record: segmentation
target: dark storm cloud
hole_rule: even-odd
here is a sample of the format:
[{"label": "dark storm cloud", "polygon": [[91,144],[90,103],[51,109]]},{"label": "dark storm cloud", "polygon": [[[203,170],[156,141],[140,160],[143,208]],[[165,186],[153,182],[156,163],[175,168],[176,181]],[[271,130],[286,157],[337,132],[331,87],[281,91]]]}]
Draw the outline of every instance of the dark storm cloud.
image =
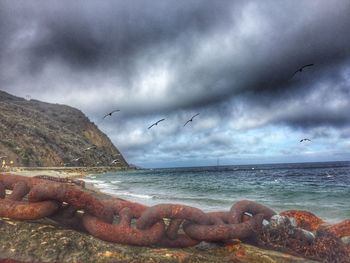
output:
[{"label": "dark storm cloud", "polygon": [[[311,105],[307,104],[310,96],[326,85],[333,92],[331,103],[346,98],[350,100],[349,89],[350,34],[350,2],[345,0],[331,1],[206,1],[195,0],[191,1],[51,1],[42,1],[36,4],[26,1],[1,1],[0,33],[4,40],[0,44],[0,76],[2,83],[19,93],[24,87],[40,95],[52,101],[59,97],[58,102],[74,104],[96,118],[115,105],[121,105],[126,113],[125,120],[130,117],[144,115],[173,114],[180,109],[194,110],[205,107],[209,110],[222,110],[222,116],[232,116],[227,114],[235,105],[232,101],[245,104],[249,118],[254,118],[261,109],[265,109],[264,124],[281,123],[297,127],[314,127],[327,125],[340,127],[350,122],[345,112],[350,106],[345,102],[330,107],[321,97]],[[314,66],[292,77],[295,70],[301,66],[313,62]],[[293,108],[295,101],[305,101],[306,104]],[[164,72],[164,82],[157,82]],[[156,79],[156,86],[152,80],[152,73]]]},{"label": "dark storm cloud", "polygon": [[305,76],[304,82],[299,84],[297,91],[294,89],[284,91],[282,95],[275,96],[276,101],[272,102],[270,97],[261,96],[257,97],[259,101],[255,101],[256,108],[251,109],[251,111],[261,112],[265,112],[264,114],[267,120],[264,124],[269,123],[283,123],[294,127],[307,129],[321,126],[328,127],[343,128],[350,125],[350,118],[348,112],[350,112],[350,83],[349,78],[350,74],[349,65],[349,60],[338,65],[336,69],[333,67],[326,70],[320,70],[321,74],[317,74],[319,79],[314,79],[312,72],[310,77]]},{"label": "dark storm cloud", "polygon": [[139,56],[146,52],[159,52],[162,45],[172,46],[183,34],[190,40],[198,34],[205,33],[218,24],[223,22],[229,10],[230,1],[223,1],[219,6],[211,1],[196,1],[177,1],[175,5],[173,1],[106,1],[102,2],[92,1],[80,1],[76,2],[64,1],[44,2],[39,8],[29,3],[22,3],[24,6],[17,6],[19,13],[33,13],[37,15],[34,19],[38,24],[38,35],[36,40],[28,47],[32,60],[37,60],[38,65],[47,61],[56,58],[62,59],[64,63],[68,64],[74,67],[88,67],[112,65],[123,67],[129,67],[135,56]]},{"label": "dark storm cloud", "polygon": [[[319,110],[309,111],[307,113],[299,114],[300,115],[295,114],[284,117],[282,121],[288,124],[299,127],[308,128],[316,127],[320,126],[341,127],[347,126],[350,122],[350,118],[348,112],[340,111],[342,112],[334,111],[336,112],[328,111],[324,112],[320,108]],[[348,106],[346,110],[350,109]]]},{"label": "dark storm cloud", "polygon": [[10,20],[8,17],[7,9],[5,3],[6,2],[0,2],[0,40],[1,38],[0,45],[0,62],[4,55],[8,47],[8,43],[9,37],[11,33],[12,28],[12,24]]}]

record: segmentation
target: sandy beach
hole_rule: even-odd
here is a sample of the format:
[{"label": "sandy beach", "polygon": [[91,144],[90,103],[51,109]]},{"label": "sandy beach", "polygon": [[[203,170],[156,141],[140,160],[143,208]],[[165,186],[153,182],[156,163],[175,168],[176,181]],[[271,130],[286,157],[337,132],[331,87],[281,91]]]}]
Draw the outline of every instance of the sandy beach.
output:
[{"label": "sandy beach", "polygon": [[99,167],[17,167],[9,168],[0,172],[3,174],[12,174],[26,176],[31,177],[40,175],[44,175],[56,177],[61,178],[68,178],[72,179],[81,178],[90,175],[94,174],[98,174],[115,171],[119,171],[122,169],[114,167],[103,166]]},{"label": "sandy beach", "polygon": [[[60,178],[79,179],[90,175],[103,174],[103,173],[121,170],[115,167],[13,167],[4,171],[0,171],[0,174],[10,174],[24,176],[29,177],[40,176],[44,175],[47,176]],[[85,188],[97,192],[102,192],[97,188],[91,183],[84,182]]]}]

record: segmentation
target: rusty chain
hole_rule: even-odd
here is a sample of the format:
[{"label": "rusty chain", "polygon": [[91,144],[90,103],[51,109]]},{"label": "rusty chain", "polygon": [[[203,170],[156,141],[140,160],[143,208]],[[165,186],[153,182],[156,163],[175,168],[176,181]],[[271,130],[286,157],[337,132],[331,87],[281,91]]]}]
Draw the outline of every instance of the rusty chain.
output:
[{"label": "rusty chain", "polygon": [[[161,204],[149,207],[141,204],[85,189],[83,183],[73,180],[52,178],[47,176],[29,177],[5,174],[0,176],[0,216],[21,220],[30,220],[48,217],[60,224],[81,231],[85,231],[102,240],[123,244],[146,246],[177,247],[187,247],[196,245],[202,241],[214,242],[235,239],[242,239],[252,237],[260,231],[263,219],[269,220],[276,213],[271,209],[261,204],[246,199],[233,204],[229,212],[214,212],[206,213],[199,209],[190,206],[175,204]],[[6,194],[6,190],[12,190],[11,194]]]},{"label": "rusty chain", "polygon": [[[59,204],[55,201],[49,200],[44,200],[40,202],[34,203],[29,202],[21,199],[28,194],[32,187],[35,182],[31,183],[27,180],[18,180],[22,178],[6,178],[5,176],[1,176],[0,181],[0,216],[8,217],[13,219],[24,220],[30,220],[39,219],[50,215],[55,212],[58,208]],[[12,193],[6,196],[6,189],[11,189]]]}]

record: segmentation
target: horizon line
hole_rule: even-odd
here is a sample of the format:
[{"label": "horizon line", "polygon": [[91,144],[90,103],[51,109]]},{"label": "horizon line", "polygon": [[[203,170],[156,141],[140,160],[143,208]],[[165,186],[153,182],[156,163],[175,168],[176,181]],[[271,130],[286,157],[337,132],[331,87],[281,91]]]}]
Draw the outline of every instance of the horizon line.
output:
[{"label": "horizon line", "polygon": [[216,167],[235,166],[253,166],[270,165],[274,165],[293,164],[308,164],[327,163],[350,163],[350,160],[339,160],[337,161],[315,161],[295,162],[280,162],[262,163],[258,163],[238,164],[232,164],[212,165],[208,165],[188,166],[179,166],[159,167],[151,167],[147,168],[147,167],[138,166],[140,170],[141,169],[164,169],[183,168],[197,168],[212,167]]}]

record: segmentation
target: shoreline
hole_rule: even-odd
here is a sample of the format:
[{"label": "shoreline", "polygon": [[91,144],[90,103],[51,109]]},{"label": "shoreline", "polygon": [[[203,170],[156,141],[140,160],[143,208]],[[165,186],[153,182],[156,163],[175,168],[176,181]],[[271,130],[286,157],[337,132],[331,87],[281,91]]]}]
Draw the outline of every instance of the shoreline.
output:
[{"label": "shoreline", "polygon": [[120,171],[131,170],[131,168],[126,168],[107,166],[101,166],[97,167],[14,167],[1,170],[0,171],[1,174],[12,174],[25,176],[32,177],[40,175],[44,175],[62,178],[76,179],[85,177],[91,175],[100,174],[108,172],[116,172]]},{"label": "shoreline", "polygon": [[[42,175],[59,178],[76,179],[82,179],[87,176],[92,175],[103,174],[109,172],[114,172],[130,170],[133,168],[125,168],[105,166],[101,166],[99,167],[14,167],[0,170],[0,175],[5,174],[10,174],[29,177],[40,176]],[[95,192],[103,193],[102,191],[91,183],[85,182],[85,188],[91,190]]]}]

